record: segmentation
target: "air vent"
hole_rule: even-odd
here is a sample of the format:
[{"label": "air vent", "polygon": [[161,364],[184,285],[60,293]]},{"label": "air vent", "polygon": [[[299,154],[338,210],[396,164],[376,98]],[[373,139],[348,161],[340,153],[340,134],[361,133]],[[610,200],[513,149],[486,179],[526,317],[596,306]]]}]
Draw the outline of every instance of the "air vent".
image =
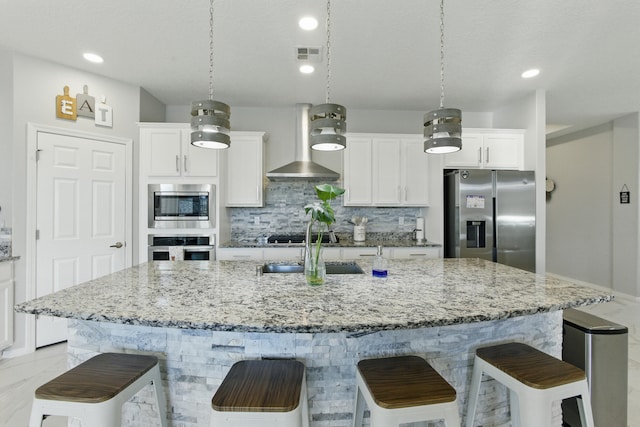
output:
[{"label": "air vent", "polygon": [[312,62],[321,62],[322,58],[322,47],[301,47],[299,46],[295,48],[296,59],[299,61]]}]

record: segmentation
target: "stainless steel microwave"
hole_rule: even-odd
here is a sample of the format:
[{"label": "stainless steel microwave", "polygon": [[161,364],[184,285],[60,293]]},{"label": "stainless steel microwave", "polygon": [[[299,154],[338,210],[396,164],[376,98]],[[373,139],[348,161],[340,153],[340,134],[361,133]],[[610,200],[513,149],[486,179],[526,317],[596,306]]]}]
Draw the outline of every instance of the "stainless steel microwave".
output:
[{"label": "stainless steel microwave", "polygon": [[148,228],[215,228],[215,185],[209,184],[148,184]]}]

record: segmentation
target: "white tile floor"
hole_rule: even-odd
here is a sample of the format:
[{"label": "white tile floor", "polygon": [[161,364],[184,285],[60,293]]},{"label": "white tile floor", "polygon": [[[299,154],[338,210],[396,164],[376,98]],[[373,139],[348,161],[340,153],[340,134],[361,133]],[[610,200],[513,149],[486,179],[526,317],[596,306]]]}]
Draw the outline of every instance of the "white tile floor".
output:
[{"label": "white tile floor", "polygon": [[[28,425],[32,394],[37,387],[53,378],[66,369],[66,344],[61,344],[38,350],[32,354],[17,358],[0,360],[0,427],[20,427]],[[640,303],[632,302],[619,298],[612,302],[585,307],[585,311],[623,325],[629,327],[629,364],[628,423],[629,427],[640,427]],[[59,427],[66,426],[66,419],[59,417],[52,417],[43,422],[43,427]]]}]

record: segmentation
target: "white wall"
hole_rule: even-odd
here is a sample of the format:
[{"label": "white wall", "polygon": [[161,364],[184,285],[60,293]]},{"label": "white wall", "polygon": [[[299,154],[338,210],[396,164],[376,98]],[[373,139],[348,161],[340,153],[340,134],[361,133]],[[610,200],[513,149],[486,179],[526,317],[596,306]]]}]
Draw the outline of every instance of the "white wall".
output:
[{"label": "white wall", "polygon": [[[547,176],[555,181],[556,187],[547,203],[547,271],[606,287],[612,287],[612,276],[613,264],[612,249],[614,242],[612,236],[612,186],[614,146],[613,142],[612,125],[608,123],[585,131],[550,140],[547,149]],[[630,264],[637,265],[636,259],[632,259]],[[627,165],[620,165],[623,169],[628,169]]]},{"label": "white wall", "polygon": [[[140,99],[140,91],[138,87],[122,83],[93,74],[84,72],[16,53],[13,57],[13,82],[12,161],[14,166],[12,196],[13,254],[23,257],[16,263],[16,291],[15,295],[17,304],[26,300],[26,276],[27,262],[33,262],[25,259],[27,238],[26,221],[26,167],[29,155],[26,151],[26,128],[28,122],[58,127],[137,140],[137,127],[136,123],[139,119]],[[97,127],[91,119],[80,118],[76,121],[56,119],[55,104],[56,95],[62,94],[65,85],[70,87],[70,96],[82,91],[84,84],[88,85],[89,93],[97,98],[104,94],[106,98],[106,104],[113,107],[113,128]],[[26,345],[25,314],[17,314],[15,325],[15,343],[10,351],[18,351]],[[137,167],[133,175],[137,175]]]},{"label": "white wall", "polygon": [[11,227],[12,197],[12,184],[13,180],[12,175],[13,171],[12,154],[13,149],[12,122],[13,113],[12,109],[13,91],[11,82],[13,73],[12,66],[12,53],[0,48],[0,150],[0,209],[0,228],[4,226]]},{"label": "white wall", "polygon": [[[635,296],[640,296],[639,249],[640,239],[639,230],[640,214],[638,204],[640,196],[640,183],[639,172],[640,158],[639,114],[635,113],[614,121],[612,133],[613,147],[612,180],[611,178],[610,198],[613,205],[611,230],[613,239],[612,262],[612,287],[616,291]],[[619,194],[625,184],[630,192],[630,204],[621,204]]]}]

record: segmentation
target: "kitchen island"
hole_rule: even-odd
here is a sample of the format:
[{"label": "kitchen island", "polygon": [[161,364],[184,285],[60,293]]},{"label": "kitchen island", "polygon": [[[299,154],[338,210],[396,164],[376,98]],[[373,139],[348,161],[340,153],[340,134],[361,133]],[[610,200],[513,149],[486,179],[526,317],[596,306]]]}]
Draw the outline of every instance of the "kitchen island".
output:
[{"label": "kitchen island", "polygon": [[[413,353],[427,359],[457,390],[463,415],[475,347],[511,340],[523,341],[558,357],[561,352],[562,330],[562,309],[609,301],[611,295],[572,283],[477,259],[441,259],[413,261],[390,260],[388,279],[371,278],[369,264],[362,262],[365,275],[331,275],[323,287],[308,287],[301,274],[256,274],[256,262],[156,262],[143,264],[17,306],[16,311],[69,318],[69,365],[75,365],[101,351],[149,352],[159,356],[167,383],[169,416],[175,426],[208,426],[210,399],[232,364],[238,360],[265,357],[293,357],[306,363],[312,426],[349,426],[351,421],[356,362],[363,358]],[[482,398],[479,423],[498,426],[509,419],[505,389],[493,385]],[[127,426],[154,426],[153,412],[146,403],[151,396],[143,395],[125,408]]]}]

